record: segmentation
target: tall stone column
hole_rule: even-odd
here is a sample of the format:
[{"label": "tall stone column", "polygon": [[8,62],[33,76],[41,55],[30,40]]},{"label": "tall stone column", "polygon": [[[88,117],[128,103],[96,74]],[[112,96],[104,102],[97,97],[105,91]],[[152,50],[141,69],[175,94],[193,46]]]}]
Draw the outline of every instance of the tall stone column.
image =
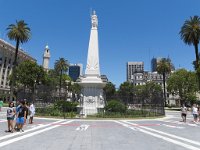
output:
[{"label": "tall stone column", "polygon": [[104,108],[105,104],[104,99],[103,88],[105,87],[106,83],[102,81],[100,73],[99,56],[98,36],[98,19],[95,11],[93,11],[93,13],[91,16],[91,28],[89,44],[88,51],[87,59],[87,63],[86,67],[85,74],[81,79],[79,83],[82,88],[82,101],[81,99],[82,104],[80,105],[81,113],[83,113],[85,115],[95,114],[102,110]]}]

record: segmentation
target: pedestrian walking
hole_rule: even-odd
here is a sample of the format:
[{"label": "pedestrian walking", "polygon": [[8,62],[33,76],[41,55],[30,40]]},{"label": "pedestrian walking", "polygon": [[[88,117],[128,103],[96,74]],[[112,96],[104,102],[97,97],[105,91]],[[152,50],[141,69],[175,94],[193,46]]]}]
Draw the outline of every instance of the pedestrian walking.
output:
[{"label": "pedestrian walking", "polygon": [[186,122],[187,112],[187,107],[183,104],[181,108],[181,115],[183,122]]},{"label": "pedestrian walking", "polygon": [[193,104],[192,110],[193,118],[194,118],[194,122],[197,122],[198,120],[198,109],[196,104]]},{"label": "pedestrian walking", "polygon": [[9,106],[7,110],[7,118],[8,130],[4,131],[6,132],[10,132],[13,133],[14,131],[14,124],[13,124],[15,116],[15,111],[14,104],[15,103],[11,102],[10,101]]},{"label": "pedestrian walking", "polygon": [[16,113],[15,111],[16,116],[16,120],[13,122],[15,123],[14,128],[16,131],[19,131],[17,123],[17,115],[19,111],[20,106],[21,108],[20,101],[21,100],[17,100],[16,105]]},{"label": "pedestrian walking", "polygon": [[16,124],[17,122],[17,127],[18,131],[22,131],[23,133],[24,118],[25,120],[26,116],[27,111],[26,113],[25,101],[21,101],[20,104],[19,110],[18,110],[17,114],[17,118],[16,122],[17,120]]},{"label": "pedestrian walking", "polygon": [[26,117],[24,119],[24,125],[25,125],[28,118],[29,110],[29,105],[27,101],[26,100],[25,98],[24,102],[25,100],[25,105]]},{"label": "pedestrian walking", "polygon": [[35,107],[33,103],[34,102],[32,102],[29,107],[30,116],[29,120],[29,124],[32,124],[33,122],[33,118],[35,114]]},{"label": "pedestrian walking", "polygon": [[197,121],[200,121],[200,106],[198,105],[197,105],[198,117]]},{"label": "pedestrian walking", "polygon": [[3,105],[3,101],[1,99],[0,101],[0,112],[2,109]]}]

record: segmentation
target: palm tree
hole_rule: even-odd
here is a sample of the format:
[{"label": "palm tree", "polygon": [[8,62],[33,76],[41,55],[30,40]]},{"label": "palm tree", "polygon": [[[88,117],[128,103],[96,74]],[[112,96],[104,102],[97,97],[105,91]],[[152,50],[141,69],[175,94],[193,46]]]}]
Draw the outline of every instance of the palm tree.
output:
[{"label": "palm tree", "polygon": [[196,61],[194,64],[194,67],[196,71],[198,80],[199,88],[200,91],[200,78],[199,57],[198,46],[200,39],[200,17],[196,16],[192,16],[194,17],[190,17],[190,19],[186,20],[181,28],[181,31],[179,32],[181,36],[181,38],[184,42],[185,43],[189,45],[193,45],[195,49]]},{"label": "palm tree", "polygon": [[59,60],[56,60],[55,65],[54,67],[56,71],[59,75],[60,79],[59,77],[59,98],[61,98],[61,92],[62,78],[63,73],[67,71],[69,67],[69,63],[68,60],[63,59],[65,58],[59,58]]},{"label": "palm tree", "polygon": [[166,75],[170,73],[171,71],[172,66],[171,62],[169,58],[168,59],[164,58],[163,58],[158,62],[157,67],[157,71],[160,75],[161,73],[163,77],[163,83],[164,95],[165,105],[166,103]]},{"label": "palm tree", "polygon": [[199,57],[198,46],[200,39],[200,17],[196,16],[192,16],[194,17],[190,17],[190,19],[185,21],[182,27],[181,26],[181,31],[178,33],[181,35],[181,39],[183,40],[185,44],[192,45],[195,47],[196,62],[196,66],[195,68],[197,69],[199,65]]},{"label": "palm tree", "polygon": [[7,29],[8,31],[7,35],[10,40],[12,40],[16,41],[16,46],[14,60],[12,70],[13,68],[11,80],[10,93],[10,100],[12,100],[13,94],[15,83],[16,75],[15,77],[15,72],[17,64],[17,60],[19,47],[20,43],[22,44],[26,42],[30,39],[31,35],[30,28],[29,29],[28,24],[25,23],[24,20],[19,20],[21,21],[16,21],[16,24],[10,24]]}]

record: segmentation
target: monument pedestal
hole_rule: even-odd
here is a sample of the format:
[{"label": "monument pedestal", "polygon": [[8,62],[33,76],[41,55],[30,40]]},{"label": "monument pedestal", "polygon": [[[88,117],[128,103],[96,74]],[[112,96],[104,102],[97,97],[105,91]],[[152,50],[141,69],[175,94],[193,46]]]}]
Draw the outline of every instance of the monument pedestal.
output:
[{"label": "monument pedestal", "polygon": [[92,77],[88,77],[82,78],[81,82],[79,84],[82,88],[82,94],[81,103],[79,108],[81,109],[80,112],[80,114],[87,115],[85,116],[95,114],[103,110],[103,109],[105,105],[103,93],[103,88],[105,87],[106,83],[102,82],[101,78],[95,77],[96,76]]}]

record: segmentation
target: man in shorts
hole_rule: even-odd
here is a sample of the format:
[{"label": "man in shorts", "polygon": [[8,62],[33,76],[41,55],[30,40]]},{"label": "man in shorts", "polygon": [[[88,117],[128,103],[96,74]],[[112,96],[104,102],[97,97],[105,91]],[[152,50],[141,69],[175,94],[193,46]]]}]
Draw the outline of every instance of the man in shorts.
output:
[{"label": "man in shorts", "polygon": [[20,104],[19,111],[18,109],[17,116],[17,120],[16,121],[18,130],[22,132],[23,132],[24,119],[26,118],[26,114],[27,112],[25,106],[25,101],[21,101]]}]

